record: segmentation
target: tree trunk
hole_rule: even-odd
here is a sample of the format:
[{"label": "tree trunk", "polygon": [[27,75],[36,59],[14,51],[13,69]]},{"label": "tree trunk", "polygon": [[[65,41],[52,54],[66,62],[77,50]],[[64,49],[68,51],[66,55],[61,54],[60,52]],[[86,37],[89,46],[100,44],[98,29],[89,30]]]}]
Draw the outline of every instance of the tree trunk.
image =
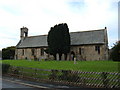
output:
[{"label": "tree trunk", "polygon": [[65,55],[65,60],[67,60],[67,52]]},{"label": "tree trunk", "polygon": [[56,60],[56,54],[52,55],[54,56],[54,60]]}]

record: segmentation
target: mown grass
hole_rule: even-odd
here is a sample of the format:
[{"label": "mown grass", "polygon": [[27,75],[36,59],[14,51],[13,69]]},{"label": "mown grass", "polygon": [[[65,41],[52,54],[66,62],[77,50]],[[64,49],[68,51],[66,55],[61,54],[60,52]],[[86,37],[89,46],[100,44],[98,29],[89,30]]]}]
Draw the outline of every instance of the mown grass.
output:
[{"label": "mown grass", "polygon": [[49,69],[64,70],[73,70],[82,71],[86,71],[101,72],[118,72],[118,64],[120,64],[120,62],[108,61],[77,61],[77,65],[76,63],[75,65],[73,61],[36,61],[20,60],[2,60],[2,63],[6,63],[11,65],[14,66],[30,67],[33,68],[45,69]]}]

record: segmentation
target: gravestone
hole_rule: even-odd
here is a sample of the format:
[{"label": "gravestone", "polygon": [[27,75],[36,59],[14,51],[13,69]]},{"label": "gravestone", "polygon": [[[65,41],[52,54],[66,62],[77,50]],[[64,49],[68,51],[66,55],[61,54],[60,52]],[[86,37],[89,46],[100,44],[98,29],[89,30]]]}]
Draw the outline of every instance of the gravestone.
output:
[{"label": "gravestone", "polygon": [[59,54],[57,52],[56,57],[57,61],[59,61]]},{"label": "gravestone", "polygon": [[31,59],[28,59],[28,61],[31,61]]},{"label": "gravestone", "polygon": [[74,64],[76,64],[76,57],[74,57]]},{"label": "gravestone", "polygon": [[67,54],[67,61],[70,61],[70,54]]},{"label": "gravestone", "polygon": [[39,57],[39,61],[41,61],[41,57]]},{"label": "gravestone", "polygon": [[28,57],[28,61],[31,61],[31,59],[32,58]]},{"label": "gravestone", "polygon": [[62,54],[61,60],[65,60],[65,56],[66,55]]}]

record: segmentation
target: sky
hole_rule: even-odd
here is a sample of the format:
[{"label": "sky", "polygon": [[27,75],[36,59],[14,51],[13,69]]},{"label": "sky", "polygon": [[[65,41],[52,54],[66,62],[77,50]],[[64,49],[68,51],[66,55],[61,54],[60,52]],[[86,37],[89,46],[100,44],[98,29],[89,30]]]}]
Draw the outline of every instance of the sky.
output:
[{"label": "sky", "polygon": [[0,0],[0,49],[1,51],[3,47],[4,48],[11,46],[14,46],[19,42],[20,38],[20,28],[22,28],[24,26],[28,28],[29,30],[28,35],[31,36],[48,34],[48,32],[50,29],[52,27],[57,24],[62,23],[67,23],[70,32],[82,31],[91,30],[103,29],[106,27],[107,27],[109,48],[111,48],[113,45],[118,39],[118,1],[120,0]]}]

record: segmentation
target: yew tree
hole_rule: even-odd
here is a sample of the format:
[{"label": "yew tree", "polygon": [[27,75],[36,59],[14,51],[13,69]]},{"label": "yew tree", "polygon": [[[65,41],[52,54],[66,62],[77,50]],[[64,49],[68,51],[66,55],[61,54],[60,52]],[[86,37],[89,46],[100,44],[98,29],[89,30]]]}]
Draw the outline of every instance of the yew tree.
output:
[{"label": "yew tree", "polygon": [[67,53],[71,52],[70,51],[70,37],[68,25],[66,23],[62,23],[62,24],[55,25],[54,27],[51,27],[49,32],[48,33],[47,41],[48,43],[48,53],[49,53],[55,57],[56,60],[56,55],[58,52],[59,56],[60,61],[61,59],[62,54],[65,54],[65,60],[67,57]]}]

